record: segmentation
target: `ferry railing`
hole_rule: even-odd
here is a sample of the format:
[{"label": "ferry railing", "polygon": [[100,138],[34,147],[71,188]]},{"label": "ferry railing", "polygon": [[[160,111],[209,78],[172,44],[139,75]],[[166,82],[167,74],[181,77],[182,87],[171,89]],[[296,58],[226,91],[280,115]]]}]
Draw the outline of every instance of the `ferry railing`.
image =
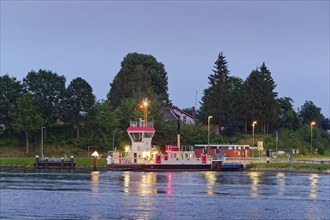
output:
[{"label": "ferry railing", "polygon": [[154,127],[154,122],[149,122],[146,124],[144,120],[139,120],[141,121],[130,121],[130,127]]}]

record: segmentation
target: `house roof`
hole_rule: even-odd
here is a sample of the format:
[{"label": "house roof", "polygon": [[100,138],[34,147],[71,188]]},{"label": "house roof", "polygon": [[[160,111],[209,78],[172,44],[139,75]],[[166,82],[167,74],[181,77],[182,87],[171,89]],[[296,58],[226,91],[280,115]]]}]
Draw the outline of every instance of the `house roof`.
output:
[{"label": "house roof", "polygon": [[180,119],[181,122],[183,122],[182,119],[184,117],[188,118],[193,121],[195,122],[196,120],[197,119],[193,116],[185,112],[179,108],[175,106],[164,106],[163,109],[163,116],[165,119],[172,120],[176,120]]}]

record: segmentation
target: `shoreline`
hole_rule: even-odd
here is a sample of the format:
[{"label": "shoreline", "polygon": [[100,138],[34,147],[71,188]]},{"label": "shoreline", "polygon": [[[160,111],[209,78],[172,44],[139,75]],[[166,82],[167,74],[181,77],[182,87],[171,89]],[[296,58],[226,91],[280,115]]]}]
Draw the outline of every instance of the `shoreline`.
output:
[{"label": "shoreline", "polygon": [[313,169],[304,169],[286,168],[249,168],[244,171],[252,172],[256,171],[261,172],[259,171],[272,172],[279,172],[296,173],[312,173],[325,174],[330,175],[330,169],[325,170],[321,171]]},{"label": "shoreline", "polygon": [[[219,171],[222,172],[277,172],[296,173],[314,173],[330,175],[330,169],[320,171],[315,169],[297,169],[290,167],[288,168],[247,168],[243,170],[237,171]],[[5,165],[0,165],[0,170],[5,169],[36,169],[34,165],[23,165],[7,164]],[[83,165],[79,165],[74,168],[74,170],[83,170],[94,171],[94,167],[93,166]],[[97,172],[98,171],[109,171],[106,166],[98,166]],[[68,168],[62,169],[58,169],[54,168],[52,169],[47,169],[52,171],[57,170],[72,170]],[[146,172],[144,171],[132,171],[135,172]],[[184,171],[187,172],[198,172],[196,171]],[[39,168],[39,170],[45,170],[40,168]],[[111,171],[114,172],[119,172],[117,171]],[[150,171],[148,172],[152,172],[154,171]],[[165,171],[168,172],[170,171]]]}]

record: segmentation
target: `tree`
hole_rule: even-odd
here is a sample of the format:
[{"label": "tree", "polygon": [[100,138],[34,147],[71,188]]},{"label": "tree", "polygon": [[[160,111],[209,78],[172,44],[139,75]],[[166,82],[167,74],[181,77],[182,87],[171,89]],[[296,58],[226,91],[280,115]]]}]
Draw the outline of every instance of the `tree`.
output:
[{"label": "tree", "polygon": [[209,115],[213,116],[212,123],[217,125],[222,134],[228,136],[232,136],[238,133],[240,128],[241,130],[244,126],[244,122],[245,120],[244,115],[245,111],[244,106],[244,85],[243,80],[237,77],[229,76],[229,71],[227,67],[227,62],[222,52],[221,52],[218,57],[215,63],[213,73],[209,77],[209,87],[204,90],[204,95],[202,99],[200,111],[198,113],[198,118],[205,123]]},{"label": "tree", "polygon": [[273,129],[276,116],[277,112],[277,105],[276,98],[278,93],[274,92],[276,85],[271,76],[271,73],[266,66],[264,62],[260,67],[252,71],[248,77],[245,81],[244,90],[245,95],[244,99],[246,114],[245,116],[247,123],[256,120],[258,121],[258,126],[263,133],[269,133],[269,130]]},{"label": "tree", "polygon": [[300,127],[298,115],[294,110],[293,107],[293,101],[291,98],[287,97],[282,97],[284,98],[280,98],[277,100],[278,104],[278,116],[277,127],[282,128],[286,128],[291,130],[295,130],[299,128]]},{"label": "tree", "polygon": [[309,124],[313,121],[315,121],[319,125],[324,118],[324,117],[321,112],[321,108],[318,107],[311,101],[306,100],[304,104],[298,111],[300,113],[298,113],[302,123],[305,124]]},{"label": "tree", "polygon": [[26,143],[26,153],[29,153],[29,138],[31,134],[41,128],[42,126],[43,121],[40,115],[37,111],[35,107],[35,102],[33,98],[30,94],[26,93],[21,97],[19,98],[17,102],[17,106],[16,110],[13,114],[14,121],[13,126],[14,130],[17,132],[24,132]]},{"label": "tree", "polygon": [[4,126],[4,129],[9,131],[10,133],[12,122],[11,114],[17,107],[17,100],[22,94],[22,90],[23,88],[19,80],[18,82],[15,77],[11,77],[7,74],[3,76],[0,76],[0,125]]},{"label": "tree", "polygon": [[105,148],[107,146],[112,145],[112,142],[115,141],[114,137],[116,136],[116,143],[118,143],[119,137],[123,130],[118,130],[118,119],[115,112],[111,111],[109,107],[109,101],[102,101],[96,103],[92,108],[87,116],[86,125],[86,130],[89,131],[86,135],[89,139],[91,144],[95,144],[101,146],[101,148]]},{"label": "tree", "polygon": [[[117,120],[118,120],[119,124],[119,129],[122,130],[126,130],[130,123],[130,121],[137,121],[140,119],[138,118],[143,118],[143,113],[139,108],[141,101],[142,101],[131,98],[127,98],[123,100],[122,101],[118,107],[115,112]],[[150,107],[149,110],[150,112]]]},{"label": "tree", "polygon": [[121,64],[121,69],[115,77],[112,83],[110,83],[110,90],[107,96],[110,103],[111,108],[114,109],[118,107],[123,99],[129,98],[133,98],[137,100],[155,95],[157,95],[159,100],[169,102],[168,95],[168,81],[166,72],[163,64],[158,62],[153,56],[135,53],[129,53],[124,59]]},{"label": "tree", "polygon": [[199,119],[205,123],[209,115],[213,115],[213,121],[221,126],[227,122],[228,122],[228,111],[230,102],[230,98],[228,95],[228,86],[229,71],[227,67],[227,62],[222,52],[220,52],[214,66],[213,74],[210,74],[208,78],[209,80],[209,87],[204,90],[204,93],[202,98],[200,111],[199,114]]},{"label": "tree", "polygon": [[238,131],[244,127],[244,113],[243,102],[244,104],[243,87],[244,83],[242,79],[235,77],[232,76],[228,78],[228,80],[227,84],[228,88],[227,93],[230,100],[229,105],[227,109],[228,113],[227,112],[228,121],[226,125],[225,124],[224,132],[228,135],[226,136],[231,136],[237,134]]},{"label": "tree", "polygon": [[70,82],[70,83],[67,90],[67,101],[68,107],[67,109],[68,115],[74,122],[76,129],[76,134],[78,139],[80,136],[80,126],[82,122],[83,122],[86,115],[91,109],[95,103],[95,97],[93,94],[93,90],[91,86],[86,81],[79,77]]},{"label": "tree", "polygon": [[64,106],[65,90],[66,92],[65,83],[66,80],[64,76],[60,76],[52,71],[39,69],[38,73],[32,70],[31,70],[23,80],[23,85],[25,90],[31,94],[37,102],[37,109],[41,114],[46,126],[50,125],[62,117],[63,110]]}]

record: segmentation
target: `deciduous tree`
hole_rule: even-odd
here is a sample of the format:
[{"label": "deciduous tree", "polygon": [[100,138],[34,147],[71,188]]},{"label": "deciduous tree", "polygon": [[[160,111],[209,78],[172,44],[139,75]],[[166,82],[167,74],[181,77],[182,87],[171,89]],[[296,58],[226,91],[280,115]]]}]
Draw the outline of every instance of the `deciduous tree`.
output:
[{"label": "deciduous tree", "polygon": [[293,106],[293,101],[291,98],[287,97],[282,97],[284,98],[280,98],[277,100],[278,104],[278,116],[277,127],[280,128],[286,128],[291,130],[292,131],[298,129],[300,126],[299,117],[298,119],[298,114],[294,111]]},{"label": "deciduous tree", "polygon": [[17,103],[17,107],[14,112],[13,115],[14,120],[13,127],[16,132],[24,132],[26,143],[26,153],[29,153],[29,139],[32,133],[36,131],[42,127],[43,121],[40,115],[37,111],[35,107],[35,101],[32,96],[28,93],[25,93],[23,96],[18,99]]},{"label": "deciduous tree", "polygon": [[53,71],[39,69],[38,72],[31,70],[23,80],[23,84],[26,91],[30,93],[37,101],[36,104],[38,112],[41,114],[46,126],[50,125],[60,118],[63,113],[64,104],[65,98],[65,90],[66,92],[65,83],[66,80],[64,76],[60,76],[56,73],[51,72]]},{"label": "deciduous tree", "polygon": [[160,101],[164,101],[169,102],[168,95],[167,91],[168,91],[167,73],[166,72],[163,64],[158,62],[153,56],[149,55],[134,53],[129,53],[124,59],[121,64],[121,69],[115,77],[112,83],[110,83],[110,90],[107,96],[110,103],[111,108],[114,109],[118,107],[123,99],[129,98],[133,98],[137,100],[148,97],[156,95]]},{"label": "deciduous tree", "polygon": [[73,121],[75,125],[77,138],[81,137],[80,136],[80,129],[81,123],[83,123],[86,115],[91,109],[95,103],[95,97],[93,94],[93,90],[89,83],[87,82],[83,79],[79,77],[77,78],[72,80],[69,85],[67,89],[67,101],[68,107],[67,109],[68,115]]},{"label": "deciduous tree", "polygon": [[0,125],[3,127],[0,129],[7,130],[9,134],[11,130],[12,121],[11,114],[17,107],[17,100],[22,94],[22,88],[23,88],[19,80],[18,82],[15,77],[11,77],[7,74],[3,76],[0,76]]},{"label": "deciduous tree", "polygon": [[309,124],[313,121],[315,121],[319,126],[320,122],[324,119],[324,117],[321,112],[321,108],[317,107],[312,101],[306,100],[302,107],[297,111],[300,113],[298,113],[302,123],[305,124]]}]

